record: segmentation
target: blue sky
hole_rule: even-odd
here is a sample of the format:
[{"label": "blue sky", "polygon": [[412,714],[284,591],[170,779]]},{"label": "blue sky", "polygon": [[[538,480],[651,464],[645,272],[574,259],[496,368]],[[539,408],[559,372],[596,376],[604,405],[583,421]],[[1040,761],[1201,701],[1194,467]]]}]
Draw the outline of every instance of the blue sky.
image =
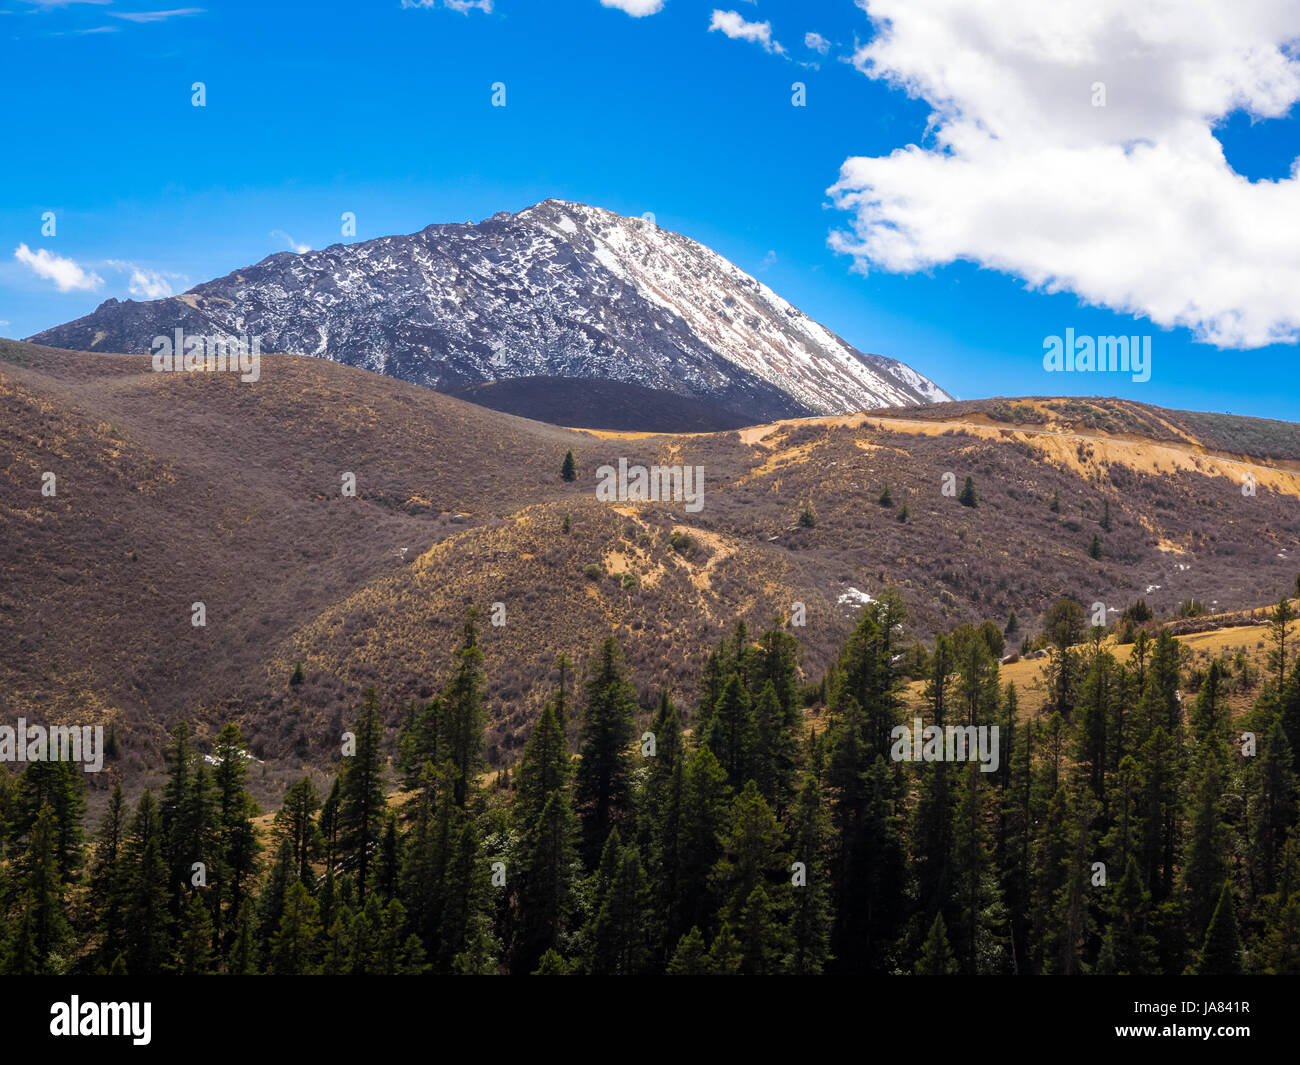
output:
[{"label": "blue sky", "polygon": [[[0,0],[0,91],[5,99],[0,194],[0,335],[23,336],[87,313],[106,298],[183,289],[295,245],[315,247],[514,211],[552,195],[641,215],[711,246],[859,348],[903,359],[956,395],[1108,394],[1179,407],[1300,419],[1300,373],[1292,340],[1300,324],[1300,241],[1290,240],[1300,214],[1292,165],[1300,150],[1298,28],[1264,4],[1242,39],[1275,47],[1269,71],[1224,74],[1232,92],[1207,98],[1197,77],[1219,47],[1247,54],[1230,33],[1202,34],[1194,8],[1137,75],[1125,57],[1097,51],[1081,66],[1071,51],[1045,75],[1041,41],[1020,53],[1006,44],[996,5],[971,0],[951,42],[908,20],[899,0],[720,0],[583,0],[483,0],[471,11],[459,0],[286,5],[227,2],[200,9],[115,0],[107,3]],[[1044,372],[1043,338],[1065,333],[1152,335],[1152,378]],[[356,212],[357,237],[340,236],[342,212]],[[206,107],[191,106],[193,82],[205,82]],[[1111,90],[1104,110],[1092,100],[1097,79]],[[494,82],[506,85],[506,107],[490,106]],[[806,107],[791,106],[793,83],[806,85]],[[856,199],[866,188],[885,205],[875,210]],[[45,211],[55,212],[56,235],[41,234]],[[1004,70],[995,87],[980,71]]]}]

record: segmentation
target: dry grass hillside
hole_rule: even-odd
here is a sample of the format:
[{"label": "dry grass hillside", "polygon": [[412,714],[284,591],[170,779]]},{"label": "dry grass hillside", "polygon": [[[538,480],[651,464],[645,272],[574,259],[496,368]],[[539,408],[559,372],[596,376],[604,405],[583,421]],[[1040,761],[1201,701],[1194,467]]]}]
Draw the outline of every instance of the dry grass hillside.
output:
[{"label": "dry grass hillside", "polygon": [[[1300,454],[1292,425],[1179,414],[1115,401],[994,401],[780,423],[721,433],[664,435],[570,430],[530,421],[320,359],[264,356],[260,382],[243,384],[235,374],[153,374],[147,357],[73,353],[0,340],[0,717],[115,723],[128,771],[156,765],[166,727],[184,715],[208,733],[234,718],[268,764],[324,764],[367,687],[376,686],[394,724],[408,699],[428,697],[445,679],[465,609],[482,611],[496,759],[512,759],[564,653],[582,662],[602,635],[618,634],[646,702],[665,684],[690,704],[705,653],[739,617],[756,627],[804,602],[803,671],[816,679],[853,624],[857,594],[898,586],[911,608],[910,630],[922,639],[962,621],[1017,615],[1029,633],[1058,596],[1122,608],[1141,596],[1167,619],[1190,597],[1217,612],[1257,607],[1292,587],[1300,567]],[[596,467],[618,461],[704,466],[704,509],[689,514],[680,503],[600,503],[594,494]],[[979,497],[974,509],[943,493],[947,473],[959,491],[969,476]],[[577,482],[558,476],[567,449],[578,458]],[[356,474],[356,498],[341,495],[341,476]],[[191,625],[192,603],[206,605],[206,627]],[[505,604],[505,626],[487,625],[496,602]],[[45,471],[57,476],[55,497],[40,493]],[[295,662],[303,662],[304,683],[290,685]],[[1241,494],[1244,476],[1254,477],[1256,495]],[[797,522],[808,504],[816,523]]]}]

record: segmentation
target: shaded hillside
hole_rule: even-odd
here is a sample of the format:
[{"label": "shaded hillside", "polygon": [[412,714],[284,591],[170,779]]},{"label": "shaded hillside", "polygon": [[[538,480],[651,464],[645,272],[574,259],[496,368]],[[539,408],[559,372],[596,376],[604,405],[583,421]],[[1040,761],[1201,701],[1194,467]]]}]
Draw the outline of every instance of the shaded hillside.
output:
[{"label": "shaded hillside", "polygon": [[[411,697],[426,697],[443,682],[465,609],[483,611],[494,755],[512,757],[524,726],[554,682],[554,656],[564,652],[582,664],[601,635],[619,634],[643,701],[667,684],[690,706],[703,655],[739,617],[757,628],[805,603],[803,674],[815,680],[851,627],[860,598],[896,585],[911,606],[910,630],[923,639],[960,621],[1017,614],[1028,633],[1058,596],[1122,608],[1141,595],[1164,617],[1189,597],[1222,611],[1258,606],[1292,585],[1300,565],[1300,475],[1211,453],[1201,442],[1140,438],[1128,426],[1177,422],[1168,412],[1116,403],[1119,432],[996,422],[967,405],[787,422],[716,434],[663,436],[570,431],[509,416],[414,386],[310,357],[266,356],[256,385],[227,374],[153,374],[144,356],[86,355],[3,341],[0,355],[0,716],[118,722],[127,759],[155,761],[164,727],[184,715],[212,725],[236,718],[260,757],[323,760],[368,685],[378,687],[391,724]],[[705,505],[698,514],[672,503],[608,505],[595,499],[595,468],[624,459],[704,466]],[[970,476],[979,502],[973,509],[942,493],[947,473],[959,489]],[[561,458],[574,450],[579,480],[560,480]],[[58,496],[41,497],[42,472],[57,474]],[[356,473],[357,498],[341,496],[341,474]],[[207,627],[191,626],[193,602],[206,604]],[[487,625],[494,602],[506,608],[505,627]],[[1242,473],[1257,477],[1257,496],[1241,496]],[[305,682],[289,684],[300,659]],[[810,503],[814,524],[797,522]]]},{"label": "shaded hillside", "polygon": [[[555,424],[608,430],[668,432],[705,432],[738,428],[753,423],[738,413],[704,400],[621,382],[558,377],[529,377],[488,383],[451,394],[497,411]],[[786,411],[787,417],[803,414],[790,403]]]}]

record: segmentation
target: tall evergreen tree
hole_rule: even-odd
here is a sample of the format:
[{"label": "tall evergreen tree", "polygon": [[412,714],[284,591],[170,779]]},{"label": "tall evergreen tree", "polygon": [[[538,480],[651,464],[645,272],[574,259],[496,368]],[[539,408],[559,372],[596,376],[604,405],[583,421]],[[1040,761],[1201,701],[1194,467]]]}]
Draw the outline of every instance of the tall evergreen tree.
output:
[{"label": "tall evergreen tree", "polygon": [[1241,974],[1242,969],[1239,930],[1229,882],[1225,880],[1196,963],[1196,972],[1200,975],[1224,976]]},{"label": "tall evergreen tree", "polygon": [[286,893],[279,925],[271,938],[269,956],[270,960],[269,971],[276,975],[308,975],[316,971],[316,961],[320,946],[321,931],[319,923],[319,907],[300,880],[295,879]]},{"label": "tall evergreen tree", "polygon": [[36,821],[47,805],[53,817],[54,843],[59,873],[65,884],[71,884],[79,875],[83,854],[83,822],[85,814],[84,775],[80,765],[69,760],[48,759],[29,762],[19,778],[12,801],[9,835],[14,841],[26,841],[29,848]]},{"label": "tall evergreen tree", "polygon": [[821,788],[815,773],[810,770],[805,773],[793,814],[792,836],[794,861],[802,863],[803,883],[794,885],[790,928],[792,943],[789,970],[796,975],[819,975],[829,960],[831,912],[826,851],[830,834],[829,816],[822,799]]},{"label": "tall evergreen tree", "polygon": [[125,925],[124,967],[131,975],[148,976],[162,973],[170,952],[169,871],[163,854],[164,836],[160,811],[151,791],[146,789],[137,805],[128,836],[130,892]]},{"label": "tall evergreen tree", "polygon": [[515,880],[516,933],[512,957],[513,971],[531,972],[548,950],[562,948],[577,901],[575,876],[577,825],[569,799],[570,763],[562,725],[553,703],[547,703],[527,742],[516,776],[516,793],[512,815],[520,845],[519,873]]},{"label": "tall evergreen tree", "polygon": [[452,781],[454,798],[458,806],[465,808],[483,764],[484,729],[487,721],[485,687],[481,650],[478,645],[477,613],[471,609],[465,620],[462,645],[455,654],[456,666],[452,679],[444,693],[440,719],[439,757],[451,762],[455,771]]},{"label": "tall evergreen tree", "polygon": [[46,803],[41,809],[32,828],[23,863],[23,874],[18,885],[19,911],[17,920],[13,922],[6,948],[5,971],[15,975],[57,974],[66,971],[67,961],[62,955],[71,938],[72,931],[65,915],[63,887],[59,866],[59,821],[53,807]]},{"label": "tall evergreen tree", "polygon": [[1214,738],[1201,745],[1190,779],[1190,790],[1187,800],[1188,838],[1181,875],[1187,926],[1193,937],[1199,939],[1206,929],[1217,905],[1227,873],[1228,831],[1222,808],[1226,779],[1226,749]]},{"label": "tall evergreen tree", "polygon": [[97,941],[90,956],[96,971],[106,973],[125,948],[125,919],[130,897],[130,882],[127,851],[127,809],[120,782],[114,787],[97,836],[90,873],[89,896],[92,925]]},{"label": "tall evergreen tree", "polygon": [[623,819],[630,812],[631,792],[631,753],[629,747],[633,738],[634,715],[638,707],[635,692],[627,678],[621,653],[614,638],[609,636],[602,643],[587,689],[583,721],[579,736],[580,757],[575,780],[575,808],[581,820],[584,856],[589,864],[595,861],[611,827]]},{"label": "tall evergreen tree", "polygon": [[367,691],[357,727],[355,755],[348,761],[341,776],[339,814],[340,851],[355,872],[358,889],[363,898],[367,890],[370,870],[379,841],[385,811],[384,774],[381,747],[383,725],[374,688]]},{"label": "tall evergreen tree", "polygon": [[289,842],[298,876],[308,887],[313,886],[312,863],[321,850],[323,840],[315,817],[321,806],[319,794],[310,777],[304,777],[288,789],[272,823],[272,839],[278,844],[283,841]]},{"label": "tall evergreen tree", "polygon": [[703,738],[727,773],[729,783],[735,788],[740,788],[752,773],[754,751],[757,744],[758,734],[751,697],[738,672],[733,672],[725,683]]},{"label": "tall evergreen tree", "polygon": [[595,922],[592,972],[598,975],[637,975],[646,971],[651,959],[651,952],[646,917],[649,901],[648,886],[638,852],[634,845],[628,845],[619,851],[617,868],[607,888]]},{"label": "tall evergreen tree", "polygon": [[215,766],[213,772],[216,801],[214,836],[217,891],[212,906],[216,916],[216,931],[223,941],[234,941],[227,933],[227,922],[233,922],[249,893],[262,848],[254,823],[261,809],[246,789],[247,756],[245,740],[237,726],[232,723],[223,728],[214,744]]}]

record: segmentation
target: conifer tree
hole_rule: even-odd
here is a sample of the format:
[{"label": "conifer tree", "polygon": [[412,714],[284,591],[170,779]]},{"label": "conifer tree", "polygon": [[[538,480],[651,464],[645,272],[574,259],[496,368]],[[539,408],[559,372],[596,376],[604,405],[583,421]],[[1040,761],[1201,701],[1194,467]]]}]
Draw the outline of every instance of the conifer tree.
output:
[{"label": "conifer tree", "polygon": [[169,870],[168,891],[174,917],[179,916],[193,861],[202,861],[206,857],[194,853],[194,842],[203,838],[208,829],[206,791],[202,787],[196,788],[193,779],[197,755],[192,744],[192,730],[189,722],[181,721],[171,731],[171,743],[164,752],[168,775],[159,809],[163,854]]},{"label": "conifer tree", "polygon": [[743,960],[741,945],[729,923],[724,921],[718,933],[711,944],[707,959],[709,975],[740,975]]},{"label": "conifer tree", "polygon": [[333,872],[339,857],[340,833],[341,835],[340,814],[342,803],[341,773],[334,778],[329,794],[322,805],[318,821],[320,836],[321,857],[325,865],[327,875]]},{"label": "conifer tree", "polygon": [[1240,938],[1230,884],[1225,880],[1196,963],[1196,974],[1220,976],[1240,974],[1242,970]]},{"label": "conifer tree", "polygon": [[451,682],[443,693],[443,705],[440,720],[439,758],[451,761],[455,771],[452,783],[454,797],[458,806],[465,808],[477,777],[483,766],[484,729],[487,721],[482,653],[478,645],[477,611],[471,610],[466,617],[463,629],[463,644],[455,653],[456,667]]},{"label": "conifer tree", "polygon": [[1056,972],[1061,951],[1061,930],[1055,921],[1057,900],[1066,889],[1069,881],[1071,852],[1069,811],[1066,788],[1058,788],[1051,796],[1033,856],[1031,911],[1033,918],[1031,945],[1032,964],[1035,972]]},{"label": "conifer tree", "polygon": [[1216,907],[1228,871],[1227,858],[1228,841],[1222,806],[1225,785],[1227,752],[1219,741],[1211,739],[1201,745],[1189,782],[1190,790],[1187,799],[1187,841],[1181,876],[1187,927],[1194,938],[1199,939],[1207,927]]},{"label": "conifer tree", "polygon": [[390,811],[387,815],[378,850],[378,859],[376,867],[375,889],[385,902],[393,901],[397,890],[402,858],[402,842],[398,832],[396,816]]},{"label": "conifer tree", "polygon": [[740,960],[739,973],[743,975],[777,975],[787,971],[791,946],[789,932],[782,919],[780,906],[771,898],[767,888],[758,882],[745,900],[737,915]]},{"label": "conifer tree", "polygon": [[879,598],[863,608],[857,625],[833,668],[828,708],[834,713],[839,712],[845,696],[852,696],[864,716],[863,739],[871,751],[868,761],[873,760],[876,753],[888,758],[892,744],[891,735],[900,715],[899,678],[892,662],[897,650],[897,635],[906,616],[905,605],[895,589],[886,589]]},{"label": "conifer tree", "polygon": [[128,835],[130,892],[125,924],[124,968],[133,976],[157,975],[163,971],[170,949],[169,872],[163,853],[164,835],[159,807],[150,790],[146,789],[137,805]]},{"label": "conifer tree", "polygon": [[257,947],[255,941],[254,905],[251,900],[245,900],[240,907],[235,923],[235,938],[226,962],[226,972],[232,975],[252,975],[256,970]]},{"label": "conifer tree", "polygon": [[791,712],[782,706],[775,685],[769,679],[764,685],[754,705],[755,743],[752,761],[753,774],[760,792],[776,810],[783,811],[791,800],[797,753],[797,746]]},{"label": "conifer tree", "polygon": [[637,706],[635,693],[627,678],[621,653],[614,638],[609,636],[602,644],[587,689],[583,721],[579,736],[580,756],[575,779],[574,805],[582,823],[583,853],[588,863],[594,862],[610,829],[629,812],[631,796],[631,754],[629,747],[633,737],[633,721]]},{"label": "conifer tree", "polygon": [[215,765],[213,774],[216,797],[215,826],[214,834],[217,893],[215,909],[218,934],[224,937],[227,918],[233,922],[249,893],[249,887],[255,875],[262,847],[253,820],[262,812],[246,788],[247,759],[245,739],[233,722],[222,729],[214,744]]},{"label": "conifer tree", "polygon": [[673,780],[683,754],[683,735],[679,715],[667,689],[661,691],[660,700],[649,730],[655,740],[655,754],[647,760],[644,787],[637,806],[638,816],[637,838],[639,845],[649,855],[647,865],[651,867],[655,865],[662,840],[663,823],[672,800]]},{"label": "conifer tree", "polygon": [[959,971],[959,966],[948,939],[942,913],[937,913],[931,925],[923,946],[922,952],[914,971],[916,975],[956,975]]},{"label": "conifer tree", "polygon": [[1246,856],[1252,884],[1257,894],[1270,894],[1277,888],[1277,870],[1288,831],[1297,823],[1297,786],[1292,749],[1279,717],[1270,714],[1271,719],[1261,740],[1257,756],[1247,760],[1245,768],[1246,802]]},{"label": "conifer tree", "polygon": [[1192,734],[1198,743],[1203,743],[1212,737],[1222,738],[1220,734],[1223,725],[1226,674],[1219,661],[1215,660],[1210,665],[1206,673],[1190,716]]},{"label": "conifer tree", "polygon": [[272,823],[272,837],[277,843],[289,841],[298,878],[310,887],[313,882],[311,865],[322,848],[321,834],[315,818],[321,806],[319,794],[310,777],[304,777],[288,789]]},{"label": "conifer tree", "polygon": [[37,814],[23,862],[23,874],[18,885],[19,903],[18,920],[14,922],[7,946],[6,972],[16,975],[32,975],[64,972],[67,964],[62,954],[71,937],[72,930],[65,916],[63,886],[59,866],[58,818],[52,806],[46,803]]},{"label": "conifer tree", "polygon": [[214,928],[208,904],[198,891],[191,893],[182,915],[182,929],[177,959],[174,968],[175,972],[181,975],[207,975],[213,971],[215,953],[213,949]]},{"label": "conifer tree", "polygon": [[1116,888],[1109,910],[1109,923],[1107,933],[1111,947],[1111,965],[1105,971],[1117,974],[1142,975],[1157,972],[1156,943],[1149,931],[1151,916],[1150,893],[1144,889],[1136,860],[1131,854],[1124,867],[1124,873]]},{"label": "conifer tree", "polygon": [[703,740],[711,749],[727,774],[729,783],[734,787],[740,788],[751,774],[753,755],[758,736],[750,695],[738,673],[732,673],[727,680],[710,719]]},{"label": "conifer tree", "polygon": [[382,725],[376,692],[371,688],[366,694],[356,733],[356,749],[341,775],[339,813],[340,852],[355,871],[359,893],[364,898],[368,885],[370,870],[383,822],[385,803],[381,747]]},{"label": "conifer tree", "polygon": [[670,902],[667,926],[669,940],[676,939],[693,925],[712,927],[717,918],[717,909],[710,886],[710,875],[721,851],[720,836],[724,826],[730,789],[723,769],[707,746],[702,746],[692,753],[685,763],[681,816],[678,893]]},{"label": "conifer tree", "polygon": [[1088,786],[1100,801],[1105,795],[1105,777],[1108,764],[1108,729],[1113,719],[1119,673],[1118,666],[1113,656],[1101,650],[1098,644],[1094,649],[1079,692],[1079,703],[1076,709],[1080,719],[1076,755],[1076,760],[1085,773]]},{"label": "conifer tree", "polygon": [[567,451],[562,464],[561,477],[566,482],[573,482],[576,478],[576,464],[573,451]]},{"label": "conifer tree", "polygon": [[128,859],[126,854],[127,810],[120,782],[116,782],[98,832],[90,871],[89,890],[91,921],[97,940],[92,955],[96,971],[106,973],[125,946],[125,917],[129,899]]},{"label": "conifer tree", "polygon": [[1293,830],[1283,846],[1276,883],[1276,890],[1263,899],[1264,931],[1257,944],[1255,971],[1267,974],[1300,975],[1300,830]]},{"label": "conifer tree", "polygon": [[573,975],[575,970],[573,964],[569,962],[554,949],[549,949],[542,957],[537,968],[533,971],[532,975],[544,976],[567,975]]},{"label": "conifer tree", "polygon": [[598,975],[637,975],[646,971],[651,955],[646,919],[649,897],[644,871],[635,845],[629,845],[620,849],[617,867],[605,892],[595,924],[592,972]]},{"label": "conifer tree", "polygon": [[71,884],[77,877],[82,863],[83,823],[85,813],[84,774],[80,766],[71,760],[49,759],[29,762],[19,778],[12,803],[12,822],[9,827],[9,834],[14,841],[26,840],[29,847],[35,824],[43,808],[49,806],[53,816],[55,854],[60,875],[65,884]]},{"label": "conifer tree", "polygon": [[693,926],[688,933],[681,938],[667,967],[667,975],[675,975],[700,976],[709,974],[708,954],[703,937],[698,927]]},{"label": "conifer tree", "polygon": [[308,975],[316,971],[316,958],[320,945],[319,907],[300,880],[295,879],[285,894],[283,910],[278,926],[270,941],[269,958],[269,971],[276,975]]},{"label": "conifer tree", "polygon": [[1297,615],[1289,600],[1284,596],[1269,616],[1266,635],[1266,640],[1269,646],[1268,661],[1276,676],[1276,686],[1279,691],[1283,688],[1287,674],[1287,641],[1291,633],[1291,627]]},{"label": "conifer tree", "polygon": [[[500,971],[498,958],[501,952],[501,945],[493,933],[491,920],[486,912],[480,911],[475,913],[465,939],[463,949],[453,958],[452,971],[459,975],[494,975]],[[405,948],[405,971],[415,974],[427,969],[414,952],[419,940],[409,936]]]},{"label": "conifer tree", "polygon": [[457,808],[456,815],[459,821],[451,838],[451,846],[442,893],[444,899],[439,930],[437,951],[431,952],[430,960],[434,971],[440,973],[454,972],[457,958],[469,951],[473,953],[482,944],[471,944],[471,935],[477,931],[488,907],[489,876],[482,854],[482,839],[476,822]]},{"label": "conifer tree", "polygon": [[803,884],[795,884],[790,926],[792,942],[790,970],[794,975],[814,975],[822,972],[829,958],[831,911],[829,895],[829,879],[825,852],[830,832],[829,816],[825,808],[816,774],[810,769],[805,773],[793,815],[793,859],[803,864]]},{"label": "conifer tree", "polygon": [[742,908],[756,887],[785,881],[791,859],[785,849],[785,832],[751,779],[731,803],[726,827],[722,834],[720,855],[711,875],[715,893],[735,926]]},{"label": "conifer tree", "polygon": [[826,783],[833,829],[831,869],[832,897],[835,916],[831,945],[837,972],[887,972],[889,946],[897,939],[904,887],[904,852],[894,772],[866,735],[872,731],[853,696],[845,696],[838,717],[831,723]]},{"label": "conifer tree", "polygon": [[569,798],[570,765],[563,729],[552,703],[546,705],[529,738],[516,775],[517,787],[512,817],[520,844],[519,873],[515,880],[516,927],[512,971],[531,972],[548,950],[559,947],[568,931],[570,918],[577,905],[575,875],[577,826]]},{"label": "conifer tree", "polygon": [[972,763],[966,767],[958,784],[957,808],[953,820],[953,830],[950,910],[954,913],[953,939],[963,972],[970,975],[1000,973],[1003,963],[1004,911],[986,823],[985,803],[988,790],[979,766]]}]

